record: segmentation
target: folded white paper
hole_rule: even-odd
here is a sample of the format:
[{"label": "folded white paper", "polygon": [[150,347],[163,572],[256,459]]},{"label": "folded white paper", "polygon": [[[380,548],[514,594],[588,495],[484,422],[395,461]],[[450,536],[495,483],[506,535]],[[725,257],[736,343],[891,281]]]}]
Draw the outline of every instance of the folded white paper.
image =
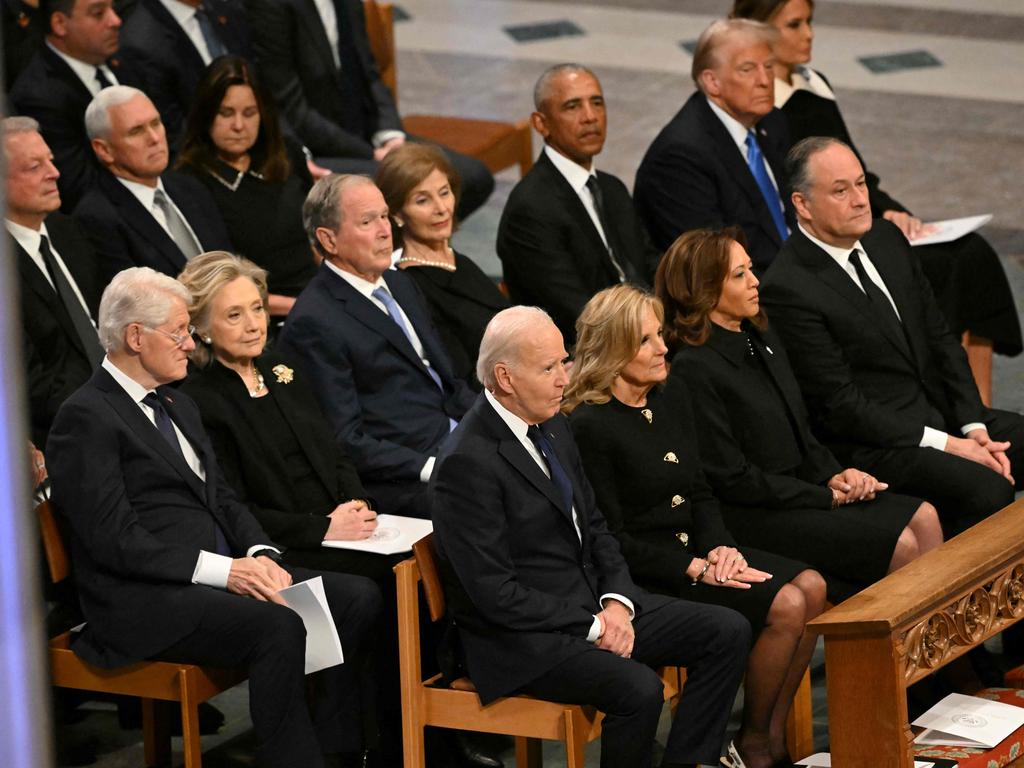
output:
[{"label": "folded white paper", "polygon": [[926,729],[916,737],[915,742],[924,745],[993,748],[1024,724],[1024,708],[985,699],[953,693],[945,697],[912,723]]},{"label": "folded white paper", "polygon": [[[831,760],[830,753],[818,753],[804,758],[795,764],[799,766],[807,766],[810,768],[831,768]],[[935,763],[915,760],[914,764],[915,768],[934,768]]]},{"label": "folded white paper", "polygon": [[966,235],[985,225],[993,218],[991,214],[980,215],[925,223],[927,234],[911,241],[913,246],[936,244],[950,242]]},{"label": "folded white paper", "polygon": [[306,628],[305,674],[309,674],[344,662],[343,652],[336,626],[327,601],[323,585],[322,577],[318,576],[283,589],[278,592],[290,608],[300,615]]},{"label": "folded white paper", "polygon": [[322,542],[322,547],[337,548],[381,554],[392,554],[411,551],[412,545],[432,532],[432,521],[423,519],[389,514],[379,514],[377,518],[377,528],[369,538],[356,541],[341,541],[335,540]]}]

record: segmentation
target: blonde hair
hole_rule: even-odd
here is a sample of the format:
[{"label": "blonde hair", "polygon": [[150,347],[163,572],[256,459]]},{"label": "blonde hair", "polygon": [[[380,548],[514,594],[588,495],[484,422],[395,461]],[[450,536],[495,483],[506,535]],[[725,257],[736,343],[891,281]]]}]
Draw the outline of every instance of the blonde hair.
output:
[{"label": "blonde hair", "polygon": [[186,267],[178,277],[178,281],[188,290],[190,297],[188,309],[191,322],[204,341],[196,345],[189,358],[200,368],[205,368],[212,362],[213,356],[210,346],[205,340],[208,336],[210,325],[210,311],[213,298],[227,284],[241,277],[250,279],[257,288],[265,307],[268,302],[267,272],[249,260],[225,251],[211,251],[199,255],[189,261]]},{"label": "blonde hair", "polygon": [[563,413],[570,413],[581,403],[603,404],[610,400],[613,382],[623,367],[635,357],[641,345],[643,324],[648,308],[653,311],[659,322],[663,321],[663,309],[660,300],[646,291],[630,284],[621,284],[602,290],[590,299],[576,322],[577,339],[570,383],[566,390],[562,407]]}]

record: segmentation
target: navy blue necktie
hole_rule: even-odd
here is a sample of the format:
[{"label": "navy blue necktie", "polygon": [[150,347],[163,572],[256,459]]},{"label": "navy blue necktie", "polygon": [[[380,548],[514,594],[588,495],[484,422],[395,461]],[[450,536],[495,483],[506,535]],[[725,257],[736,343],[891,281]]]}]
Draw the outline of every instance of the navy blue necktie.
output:
[{"label": "navy blue necktie", "polygon": [[[153,410],[155,423],[157,428],[161,435],[172,447],[183,462],[187,463],[171,418],[164,407],[159,395],[153,391],[146,394],[142,401]],[[215,550],[217,554],[231,557],[231,551],[223,532],[218,521],[214,517],[215,539]]]},{"label": "navy blue necktie", "polygon": [[209,11],[202,5],[195,12],[202,36],[207,47],[208,52],[213,60],[228,53],[228,51],[218,35]]},{"label": "navy blue necktie", "polygon": [[746,144],[748,150],[747,157],[747,163],[752,173],[765,201],[781,239],[785,241],[789,235],[788,229],[785,221],[784,208],[778,192],[772,182],[768,172],[766,164],[755,135],[752,130],[747,133]]},{"label": "navy blue necktie", "polygon": [[537,425],[528,427],[527,434],[546,462],[550,472],[551,479],[565,502],[566,509],[571,512],[573,505],[573,492],[572,483],[561,464],[551,444]]}]

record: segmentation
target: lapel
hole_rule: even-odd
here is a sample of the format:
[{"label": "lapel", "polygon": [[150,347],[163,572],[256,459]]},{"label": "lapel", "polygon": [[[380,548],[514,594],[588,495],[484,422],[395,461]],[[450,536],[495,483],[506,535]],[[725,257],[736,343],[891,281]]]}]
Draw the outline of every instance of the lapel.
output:
[{"label": "lapel", "polygon": [[18,266],[23,285],[37,297],[50,312],[55,320],[61,327],[64,332],[64,336],[88,359],[88,355],[68,314],[55,290],[46,279],[37,265],[15,239],[8,234],[9,244],[18,255]]},{"label": "lapel", "polygon": [[[802,395],[798,387],[792,386],[793,380],[788,368],[788,364],[783,362],[781,355],[771,348],[762,332],[748,323],[744,326],[753,342],[757,347],[767,370],[777,389],[781,393],[785,406],[789,412],[790,422],[794,425],[800,424],[802,420],[801,416],[803,409]],[[793,433],[800,445],[802,450],[807,451],[800,429],[793,428]],[[781,348],[781,344],[776,341],[776,347]]]},{"label": "lapel", "polygon": [[92,99],[92,95],[90,91],[63,59],[51,50],[47,45],[43,44],[41,50],[42,57],[50,76],[65,83],[75,92],[76,100],[82,104],[82,108],[86,107]]},{"label": "lapel", "polygon": [[216,511],[215,484],[212,474],[214,464],[206,450],[206,442],[203,436],[201,423],[190,418],[178,407],[177,402],[178,393],[174,388],[161,386],[157,391],[163,402],[165,408],[173,421],[182,432],[194,450],[207,473],[207,482],[202,482],[189,467],[185,465],[186,472],[203,490],[203,497],[211,511]]},{"label": "lapel", "polygon": [[169,37],[174,51],[186,61],[179,62],[200,76],[205,69],[201,55],[183,29],[167,10],[159,0],[143,0],[144,6],[151,14],[163,30]]},{"label": "lapel", "polygon": [[[426,355],[432,366],[444,382],[450,381],[453,375],[448,360],[447,353],[443,348],[440,341],[433,332],[431,319],[421,311],[423,304],[419,292],[411,278],[395,270],[389,270],[383,274],[383,278],[389,289],[409,319],[424,348]],[[419,366],[428,377],[425,367],[413,350],[414,357]],[[404,337],[399,329],[399,334]]]},{"label": "lapel", "polygon": [[909,290],[909,285],[902,275],[898,274],[891,259],[885,256],[892,246],[874,237],[878,225],[876,223],[872,229],[862,240],[868,255],[889,291],[899,312],[904,328],[903,341],[909,346],[912,356],[911,361],[920,373],[921,367],[919,361],[928,360],[929,352],[922,347],[926,335],[920,324],[920,314],[911,310],[916,306],[916,302]]},{"label": "lapel", "polygon": [[170,266],[169,270],[162,270],[169,274],[177,274],[185,267],[186,259],[170,237],[158,223],[151,213],[145,209],[139,201],[127,188],[122,185],[112,173],[105,171],[99,175],[99,183],[103,192],[116,210],[120,219],[140,237],[144,239],[158,253],[147,256],[154,258],[157,254]]},{"label": "lapel", "polygon": [[[307,31],[306,40],[317,49],[317,57],[327,68],[333,80],[336,89],[341,87],[340,75],[330,44],[322,19],[316,7],[314,0],[298,0],[297,6],[301,12]],[[338,3],[334,3],[336,15],[347,12]]]}]

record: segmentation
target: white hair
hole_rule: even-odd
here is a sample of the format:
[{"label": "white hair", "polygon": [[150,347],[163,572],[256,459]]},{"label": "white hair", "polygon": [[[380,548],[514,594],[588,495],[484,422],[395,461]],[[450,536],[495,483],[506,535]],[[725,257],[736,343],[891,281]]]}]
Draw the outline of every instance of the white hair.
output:
[{"label": "white hair", "polygon": [[476,371],[477,377],[486,388],[493,390],[496,384],[495,366],[500,363],[513,366],[519,362],[522,342],[527,341],[532,330],[545,323],[553,324],[550,315],[541,308],[533,306],[514,306],[498,313],[491,319],[485,330],[479,352]]},{"label": "white hair", "polygon": [[92,100],[86,109],[84,119],[86,131],[89,139],[108,138],[111,128],[109,113],[110,109],[126,103],[137,96],[148,98],[144,92],[134,87],[123,85],[115,85],[102,89]]},{"label": "white hair", "polygon": [[174,307],[174,298],[180,299],[187,309],[191,297],[186,287],[174,279],[147,267],[133,267],[122,271],[116,275],[104,291],[100,302],[98,327],[101,344],[107,352],[118,352],[124,348],[124,330],[130,323],[137,323],[154,329],[167,321]]}]

